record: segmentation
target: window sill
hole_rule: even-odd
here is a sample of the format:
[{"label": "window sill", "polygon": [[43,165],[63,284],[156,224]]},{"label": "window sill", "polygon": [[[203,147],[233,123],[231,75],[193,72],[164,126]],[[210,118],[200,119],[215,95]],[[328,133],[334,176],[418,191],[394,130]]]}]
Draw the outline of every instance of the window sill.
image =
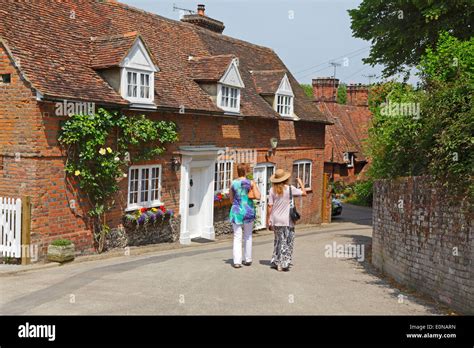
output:
[{"label": "window sill", "polygon": [[157,109],[157,106],[153,103],[148,103],[132,102],[130,101],[129,107],[132,109],[149,109],[153,110]]},{"label": "window sill", "polygon": [[225,115],[241,115],[240,110],[228,110],[221,107],[220,107],[224,112]]},{"label": "window sill", "polygon": [[292,120],[295,121],[300,119],[296,116],[288,115],[283,115],[279,114],[280,116],[281,117],[288,120]]},{"label": "window sill", "polygon": [[125,212],[127,212],[139,210],[143,208],[149,209],[154,208],[155,208],[165,205],[161,202],[157,202],[157,203],[148,204],[144,205],[127,207],[125,210]]}]

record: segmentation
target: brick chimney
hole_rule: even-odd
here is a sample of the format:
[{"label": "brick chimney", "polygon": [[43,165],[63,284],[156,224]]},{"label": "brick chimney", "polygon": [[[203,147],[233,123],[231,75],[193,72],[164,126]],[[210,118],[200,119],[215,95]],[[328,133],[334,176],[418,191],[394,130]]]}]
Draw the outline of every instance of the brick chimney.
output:
[{"label": "brick chimney", "polygon": [[206,16],[205,11],[205,5],[199,4],[197,8],[197,14],[184,15],[181,21],[193,24],[200,27],[207,29],[220,34],[224,31],[225,27],[223,22],[216,20]]},{"label": "brick chimney", "polygon": [[351,84],[347,86],[347,105],[362,106],[368,106],[368,87],[367,85],[357,84]]},{"label": "brick chimney", "polygon": [[337,90],[339,84],[339,80],[331,77],[325,77],[323,78],[317,78],[312,80],[313,91],[313,95],[316,101],[336,102]]}]

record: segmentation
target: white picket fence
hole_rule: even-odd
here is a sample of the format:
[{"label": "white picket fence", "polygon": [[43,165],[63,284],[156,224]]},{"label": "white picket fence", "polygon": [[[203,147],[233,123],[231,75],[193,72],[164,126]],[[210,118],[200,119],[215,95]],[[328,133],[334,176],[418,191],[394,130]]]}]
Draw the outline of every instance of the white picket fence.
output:
[{"label": "white picket fence", "polygon": [[8,257],[21,258],[21,221],[22,203],[21,199],[17,199],[4,197],[0,197],[0,257]]}]

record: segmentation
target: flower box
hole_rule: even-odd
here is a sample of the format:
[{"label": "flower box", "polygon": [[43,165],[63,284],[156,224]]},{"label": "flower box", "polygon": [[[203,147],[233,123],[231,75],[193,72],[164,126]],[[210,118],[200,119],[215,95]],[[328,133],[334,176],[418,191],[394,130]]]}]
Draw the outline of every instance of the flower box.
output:
[{"label": "flower box", "polygon": [[161,207],[148,209],[149,208],[142,208],[138,210],[133,213],[129,213],[123,216],[123,220],[126,225],[134,224],[138,226],[143,225],[153,224],[161,222],[169,218],[173,217],[174,213],[173,210],[166,209],[165,206],[159,206]]},{"label": "flower box", "polygon": [[232,203],[229,198],[225,198],[220,201],[214,201],[214,207],[229,207],[233,204]]}]

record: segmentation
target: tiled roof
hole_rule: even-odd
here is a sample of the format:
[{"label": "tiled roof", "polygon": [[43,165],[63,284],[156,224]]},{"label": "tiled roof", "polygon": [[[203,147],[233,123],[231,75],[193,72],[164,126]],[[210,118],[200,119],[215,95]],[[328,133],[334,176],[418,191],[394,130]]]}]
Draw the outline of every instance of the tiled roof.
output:
[{"label": "tiled roof", "polygon": [[221,55],[217,56],[195,57],[190,57],[189,64],[190,64],[191,74],[192,78],[197,81],[216,81],[220,80],[235,57],[234,55]]},{"label": "tiled roof", "polygon": [[92,37],[90,45],[91,51],[91,62],[90,64],[93,69],[101,69],[118,66],[126,56],[136,40],[137,40],[139,36],[137,32],[132,32],[119,35],[96,37]]},{"label": "tiled roof", "polygon": [[367,107],[347,105],[343,105],[331,102],[317,102],[318,108],[332,120],[335,124],[326,127],[325,150],[325,162],[344,163],[343,156],[344,152],[351,152],[355,153],[356,161],[366,161],[367,159],[364,153],[365,141],[368,136],[368,130],[372,117],[371,113]]},{"label": "tiled roof", "polygon": [[[93,67],[100,66],[99,57],[108,54],[96,52],[97,46],[92,48],[95,53],[91,59],[91,37],[123,36],[117,41],[105,41],[103,47],[112,51],[111,57],[104,58],[104,64],[114,64],[125,50],[128,44],[125,33],[136,32],[140,34],[160,70],[155,75],[155,104],[160,107],[179,108],[183,106],[188,110],[223,113],[194,79],[189,57],[219,56],[232,55],[239,58],[239,70],[245,85],[241,95],[241,115],[274,118],[281,118],[256,90],[250,70],[288,70],[276,54],[270,49],[225,36],[191,24],[171,20],[116,2],[89,0],[71,0],[69,1],[50,1],[46,7],[41,1],[2,1],[0,29],[0,37],[13,55],[14,59],[20,63],[20,69],[26,80],[47,97],[94,101],[98,103],[128,104],[99,74]],[[303,120],[328,123],[327,119],[306,96],[293,76],[287,73],[295,95],[295,113]]]},{"label": "tiled roof", "polygon": [[263,71],[251,71],[252,76],[258,93],[261,94],[273,94],[277,91],[284,76],[286,72],[285,70],[267,70]]}]

